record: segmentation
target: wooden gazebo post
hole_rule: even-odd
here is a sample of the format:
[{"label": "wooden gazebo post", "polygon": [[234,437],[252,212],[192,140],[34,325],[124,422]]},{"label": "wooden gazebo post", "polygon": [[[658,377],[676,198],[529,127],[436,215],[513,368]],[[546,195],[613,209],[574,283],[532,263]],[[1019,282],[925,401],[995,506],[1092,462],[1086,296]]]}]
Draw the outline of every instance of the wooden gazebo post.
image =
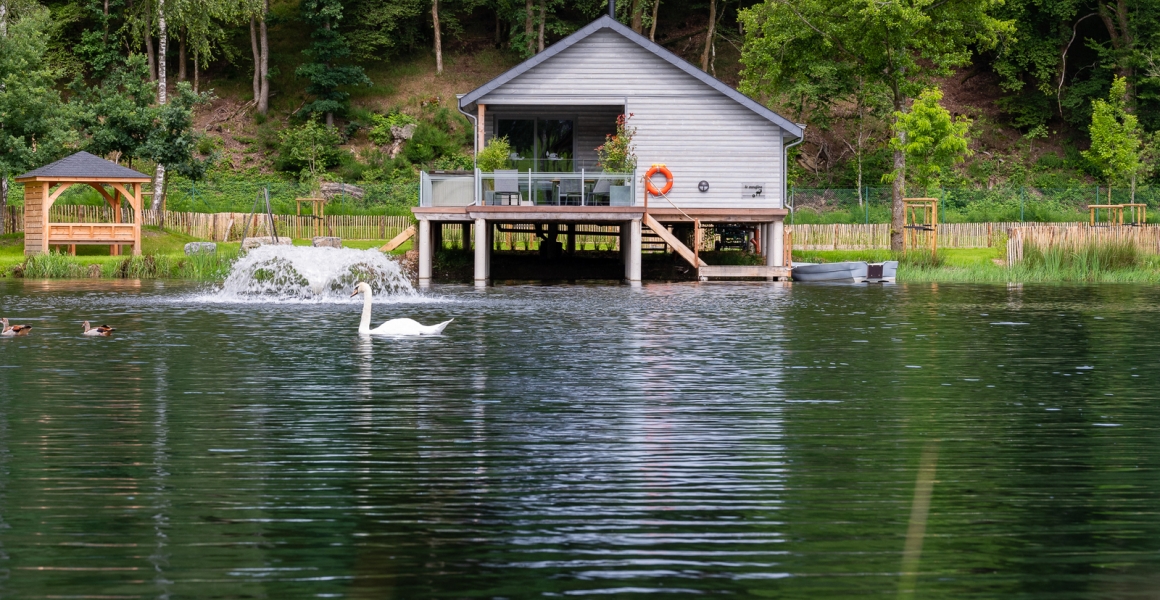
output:
[{"label": "wooden gazebo post", "polygon": [[[110,245],[112,255],[119,254],[119,246],[127,244],[133,245],[133,255],[141,255],[141,227],[143,216],[142,184],[150,180],[149,176],[85,152],[78,153],[17,177],[16,181],[25,185],[25,256],[49,252],[51,245]],[[113,209],[112,223],[50,223],[51,207],[63,192],[74,185],[87,185],[97,190]],[[127,199],[133,211],[133,223],[121,223],[120,196]]]}]

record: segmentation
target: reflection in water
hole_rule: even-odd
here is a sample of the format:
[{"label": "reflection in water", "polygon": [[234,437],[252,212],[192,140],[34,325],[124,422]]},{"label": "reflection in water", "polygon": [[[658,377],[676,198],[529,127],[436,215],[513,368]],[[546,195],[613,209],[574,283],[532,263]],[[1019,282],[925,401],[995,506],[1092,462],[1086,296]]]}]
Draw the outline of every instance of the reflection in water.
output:
[{"label": "reflection in water", "polygon": [[[35,325],[33,336],[0,340],[0,570],[0,596],[221,597],[510,597],[580,595],[664,597],[691,594],[826,598],[900,593],[910,597],[1130,597],[1155,587],[1159,492],[1155,358],[1160,344],[1147,326],[1157,313],[1157,293],[1148,287],[846,286],[699,285],[437,288],[434,295],[395,298],[389,312],[427,322],[457,318],[443,337],[375,340],[353,334],[361,305],[356,301],[299,304],[203,302],[200,289],[168,283],[0,281],[0,312]],[[90,340],[77,335],[86,317],[118,326],[115,338]]]}]

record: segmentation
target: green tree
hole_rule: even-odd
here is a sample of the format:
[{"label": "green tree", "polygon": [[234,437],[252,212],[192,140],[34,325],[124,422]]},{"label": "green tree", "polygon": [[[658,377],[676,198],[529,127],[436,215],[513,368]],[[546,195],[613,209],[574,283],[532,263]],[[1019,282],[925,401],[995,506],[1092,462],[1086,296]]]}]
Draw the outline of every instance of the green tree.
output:
[{"label": "green tree", "polygon": [[153,105],[155,86],[149,80],[149,69],[145,57],[139,54],[133,54],[123,63],[115,68],[97,86],[85,87],[83,81],[79,80],[73,83],[74,96],[81,101],[80,123],[87,136],[87,149],[94,154],[103,156],[116,155],[118,160],[124,159],[131,167],[135,158],[143,157],[143,148],[154,129],[154,112]]},{"label": "green tree", "polygon": [[303,20],[314,27],[311,37],[313,41],[312,46],[304,52],[312,62],[299,65],[295,75],[311,80],[305,91],[315,98],[301,109],[306,116],[325,114],[327,126],[333,126],[335,113],[344,114],[348,106],[349,93],[339,89],[347,86],[370,85],[370,81],[361,67],[342,63],[351,55],[349,44],[338,28],[343,16],[343,6],[341,0],[303,0],[301,7]]},{"label": "green tree", "polygon": [[[742,54],[743,72],[742,91],[803,106],[809,102],[826,104],[847,97],[861,84],[884,90],[896,115],[906,113],[911,100],[935,77],[949,75],[954,68],[969,63],[973,51],[994,47],[1001,33],[1011,32],[1011,24],[992,15],[1003,0],[766,0],[739,13],[746,33]],[[891,237],[891,248],[902,248],[904,177],[894,179]],[[894,151],[894,171],[905,172],[905,130],[898,130],[899,141]],[[821,96],[810,96],[811,88]]]},{"label": "green tree", "polygon": [[320,174],[326,169],[339,163],[341,154],[338,146],[342,140],[341,135],[333,125],[322,125],[313,117],[298,127],[288,129],[280,133],[279,168],[296,173],[302,182],[316,183]]},{"label": "green tree", "polygon": [[[0,32],[0,216],[6,211],[10,176],[59,158],[75,140],[68,105],[64,104],[54,85],[58,73],[47,60],[48,44],[47,33],[52,23],[48,9],[33,6],[11,21],[4,3],[3,28]],[[4,219],[0,218],[0,233],[4,232]]]},{"label": "green tree", "polygon": [[1115,77],[1107,100],[1097,99],[1092,102],[1092,119],[1090,127],[1091,147],[1082,154],[1103,176],[1108,185],[1108,199],[1111,203],[1111,187],[1118,183],[1133,182],[1133,195],[1136,174],[1142,169],[1140,132],[1137,117],[1126,110],[1127,83],[1125,77]]},{"label": "green tree", "polygon": [[891,140],[892,148],[901,149],[906,157],[907,170],[904,174],[896,171],[884,177],[888,182],[899,176],[908,176],[924,192],[932,186],[937,186],[944,172],[950,170],[954,164],[963,162],[971,153],[968,147],[967,134],[971,121],[963,115],[956,119],[941,105],[942,92],[935,87],[922,92],[912,105],[909,112],[896,114],[894,128],[900,134]]}]

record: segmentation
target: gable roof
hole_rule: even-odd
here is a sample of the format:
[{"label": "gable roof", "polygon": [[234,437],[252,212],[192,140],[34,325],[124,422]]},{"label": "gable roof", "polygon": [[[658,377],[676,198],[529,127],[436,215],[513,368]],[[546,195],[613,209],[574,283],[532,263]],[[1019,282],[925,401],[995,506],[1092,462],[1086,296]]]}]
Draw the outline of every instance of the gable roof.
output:
[{"label": "gable roof", "polygon": [[792,135],[799,138],[803,135],[804,126],[792,122],[694,66],[673,53],[608,16],[604,15],[538,54],[460,98],[459,105],[462,109],[526,72],[536,67],[579,42],[599,31],[609,29],[619,34],[717,91],[779,126]]},{"label": "gable roof", "polygon": [[40,177],[63,178],[103,179],[110,180],[150,180],[149,176],[86,152],[82,151],[23,174],[14,179],[18,181]]}]

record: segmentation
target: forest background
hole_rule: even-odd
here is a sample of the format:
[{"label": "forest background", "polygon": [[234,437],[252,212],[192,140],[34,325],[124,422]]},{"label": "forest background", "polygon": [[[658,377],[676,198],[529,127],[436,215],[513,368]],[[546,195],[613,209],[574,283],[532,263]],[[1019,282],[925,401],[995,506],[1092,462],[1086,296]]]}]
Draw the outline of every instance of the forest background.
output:
[{"label": "forest background", "polygon": [[[455,94],[467,92],[574,31],[607,10],[604,0],[47,0],[0,0],[0,202],[8,201],[11,177],[81,148],[153,174],[169,208],[206,211],[248,210],[256,189],[272,185],[280,208],[328,180],[356,183],[368,190],[364,197],[330,206],[331,212],[402,213],[416,201],[418,170],[471,168],[471,125],[455,108]],[[1160,158],[1160,0],[829,0],[620,0],[618,19],[723,81],[808,127],[805,143],[795,148],[790,176],[798,206],[841,220],[889,220],[890,200],[903,184],[942,197],[962,219],[1070,219],[1115,188],[1115,201],[1137,200],[1156,205]],[[934,173],[917,163],[901,168],[900,125],[924,91],[934,91],[952,123],[964,124],[965,148]],[[1093,148],[1093,123],[1096,142],[1120,153],[1110,159]],[[98,203],[82,194],[68,201]]]}]

